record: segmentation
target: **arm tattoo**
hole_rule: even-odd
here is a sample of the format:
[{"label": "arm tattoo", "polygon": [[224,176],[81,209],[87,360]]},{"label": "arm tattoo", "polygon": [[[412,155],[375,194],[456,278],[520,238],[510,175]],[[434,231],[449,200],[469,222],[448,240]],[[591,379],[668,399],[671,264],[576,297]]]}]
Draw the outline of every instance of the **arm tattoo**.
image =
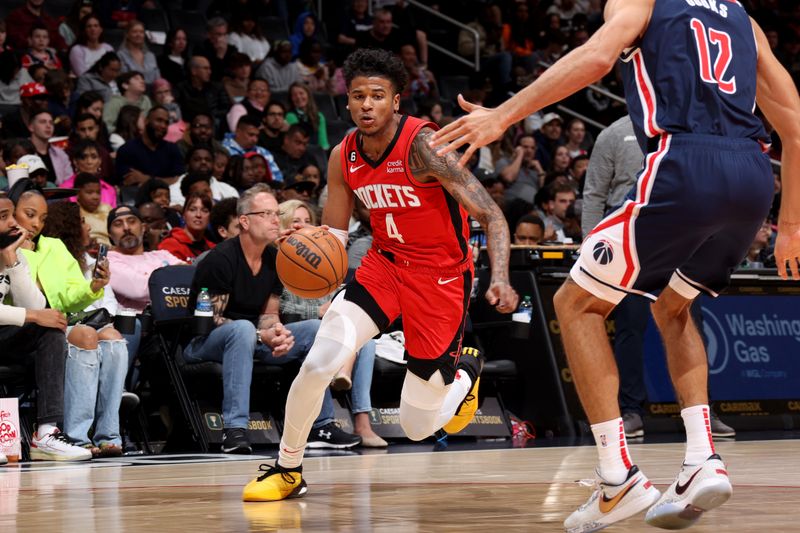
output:
[{"label": "arm tattoo", "polygon": [[274,313],[264,313],[259,316],[258,325],[258,329],[263,330],[269,329],[272,326],[279,321],[279,316]]},{"label": "arm tattoo", "polygon": [[229,294],[217,294],[212,296],[211,297],[214,323],[216,326],[220,326],[231,321],[223,316],[229,300]]},{"label": "arm tattoo", "polygon": [[409,155],[409,168],[416,180],[426,182],[436,178],[455,200],[466,209],[468,213],[480,223],[487,235],[487,245],[491,264],[493,281],[508,282],[508,267],[510,244],[510,234],[504,215],[483,186],[469,171],[458,166],[458,154],[450,153],[444,156],[438,156],[428,143],[433,131],[425,127],[413,141]]}]

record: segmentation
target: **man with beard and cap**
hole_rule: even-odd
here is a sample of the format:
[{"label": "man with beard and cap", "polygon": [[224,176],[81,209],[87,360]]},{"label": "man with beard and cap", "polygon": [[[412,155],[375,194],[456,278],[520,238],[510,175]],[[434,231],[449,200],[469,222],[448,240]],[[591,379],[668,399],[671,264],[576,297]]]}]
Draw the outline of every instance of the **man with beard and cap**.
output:
[{"label": "man with beard and cap", "polygon": [[176,145],[164,140],[169,124],[169,112],[162,106],[158,105],[153,107],[147,114],[145,130],[140,138],[134,138],[125,143],[117,152],[116,165],[116,172],[118,180],[125,185],[138,185],[152,178],[158,178],[170,184],[174,183],[184,171],[184,164],[179,150]]},{"label": "man with beard and cap", "polygon": [[137,313],[141,313],[149,302],[148,280],[153,271],[166,265],[184,264],[169,252],[160,250],[146,252],[144,248],[144,234],[145,228],[141,214],[136,208],[128,206],[118,206],[108,214],[108,232],[114,248],[108,252],[109,267],[113,273],[110,282],[120,306],[135,310]]},{"label": "man with beard and cap", "polygon": [[238,198],[240,193],[232,186],[215,178],[212,174],[214,158],[212,150],[209,146],[201,145],[195,145],[187,152],[186,159],[186,173],[178,178],[178,180],[170,186],[170,205],[183,205],[185,197],[181,189],[184,178],[189,175],[196,176],[203,176],[208,180],[212,193],[213,200],[217,201],[227,198]]}]

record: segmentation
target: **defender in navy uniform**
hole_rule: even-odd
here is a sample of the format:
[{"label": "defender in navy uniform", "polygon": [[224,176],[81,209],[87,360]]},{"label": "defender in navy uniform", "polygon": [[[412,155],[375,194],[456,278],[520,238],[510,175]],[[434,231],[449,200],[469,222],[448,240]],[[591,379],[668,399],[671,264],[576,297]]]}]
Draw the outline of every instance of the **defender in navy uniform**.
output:
[{"label": "defender in navy uniform", "polygon": [[[499,137],[508,126],[588,85],[608,73],[619,58],[623,63],[628,107],[647,158],[636,185],[621,208],[602,221],[585,240],[579,260],[555,298],[564,344],[582,404],[591,422],[599,454],[596,489],[588,501],[564,521],[567,532],[596,531],[648,508],[647,523],[670,529],[689,527],[705,512],[726,502],[732,492],[725,465],[715,452],[709,425],[706,355],[700,335],[689,314],[690,303],[702,292],[715,296],[728,282],[730,272],[739,264],[769,208],[773,191],[769,160],[763,152],[766,136],[761,123],[753,114],[756,102],[780,135],[784,146],[782,171],[783,195],[775,253],[781,277],[799,279],[800,235],[800,99],[791,78],[772,54],[763,32],[736,0],[609,0],[605,10],[605,23],[590,40],[563,58],[520,93],[497,108],[489,109],[458,101],[469,114],[436,133],[432,144],[443,154],[469,144],[459,164],[465,164],[476,150]],[[618,374],[603,322],[617,303],[630,292],[653,299],[652,311],[666,344],[669,369],[676,390],[687,435],[686,457],[676,480],[662,496],[630,459],[617,402]]]}]

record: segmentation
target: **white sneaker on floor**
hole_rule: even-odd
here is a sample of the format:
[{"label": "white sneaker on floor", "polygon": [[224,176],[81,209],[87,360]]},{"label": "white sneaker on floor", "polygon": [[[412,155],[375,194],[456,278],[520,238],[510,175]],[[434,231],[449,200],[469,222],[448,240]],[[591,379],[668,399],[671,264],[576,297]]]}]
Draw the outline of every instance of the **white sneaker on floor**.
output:
[{"label": "white sneaker on floor", "polygon": [[6,455],[2,453],[0,453],[0,465],[4,465],[8,463],[8,459]]},{"label": "white sneaker on floor", "polygon": [[65,434],[57,429],[51,433],[42,437],[34,434],[31,441],[30,454],[32,460],[51,461],[80,461],[89,460],[93,457],[91,451],[82,447],[75,445],[72,440]]},{"label": "white sneaker on floor", "polygon": [[645,520],[650,525],[666,529],[682,529],[693,525],[704,513],[721,505],[727,501],[732,494],[732,486],[729,479],[726,468],[719,455],[714,454],[700,465],[691,466],[683,465],[676,479],[659,500],[647,513]]},{"label": "white sneaker on floor", "polygon": [[[600,530],[640,512],[647,509],[659,499],[660,493],[634,464],[629,471],[627,479],[619,485],[613,485],[605,481],[596,469],[596,478],[593,484],[595,489],[589,500],[575,511],[565,520],[564,525],[566,533],[587,533]],[[587,484],[591,482],[581,482]]]}]

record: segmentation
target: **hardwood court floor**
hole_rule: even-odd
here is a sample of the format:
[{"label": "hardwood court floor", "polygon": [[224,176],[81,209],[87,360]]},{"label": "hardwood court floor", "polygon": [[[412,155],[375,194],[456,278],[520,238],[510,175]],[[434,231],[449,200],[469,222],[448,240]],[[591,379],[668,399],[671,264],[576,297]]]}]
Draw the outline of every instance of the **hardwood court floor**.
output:
[{"label": "hardwood court floor", "polygon": [[[263,531],[379,532],[562,531],[561,521],[589,496],[589,490],[574,483],[575,479],[591,477],[596,452],[592,446],[577,447],[513,449],[431,453],[366,454],[357,456],[309,458],[304,466],[310,489],[305,498],[273,503],[245,504],[240,501],[241,488],[256,473],[260,459],[126,467],[114,462],[49,467],[45,465],[29,470],[15,466],[0,468],[0,532],[27,532],[114,533],[132,531],[165,532]],[[800,532],[800,440],[719,443],[717,449],[727,462],[735,488],[733,498],[724,506],[706,515],[691,532]],[[633,457],[662,491],[672,480],[683,454],[683,444],[631,445]],[[654,531],[638,515],[607,530],[619,532]]]}]

